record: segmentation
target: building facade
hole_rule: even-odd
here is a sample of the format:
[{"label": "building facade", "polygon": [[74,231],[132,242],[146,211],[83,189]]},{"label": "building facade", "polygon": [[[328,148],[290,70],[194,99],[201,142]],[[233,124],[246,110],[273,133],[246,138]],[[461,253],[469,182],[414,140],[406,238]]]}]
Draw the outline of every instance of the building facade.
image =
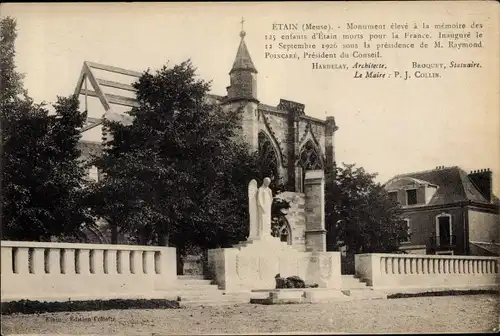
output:
[{"label": "building facade", "polygon": [[[240,34],[241,39],[233,64],[229,72],[229,83],[226,96],[209,94],[207,99],[220,104],[224,110],[239,110],[242,114],[242,136],[249,145],[252,151],[258,151],[263,170],[272,177],[274,184],[284,186],[287,191],[303,192],[304,173],[308,170],[323,170],[334,165],[335,159],[334,135],[338,128],[332,115],[323,120],[306,115],[304,104],[280,98],[278,105],[269,105],[260,102],[258,98],[258,72],[252,60],[245,41],[245,34],[243,30]],[[113,110],[113,105],[134,107],[137,103],[133,97],[114,94],[117,90],[134,91],[131,85],[97,78],[95,70],[111,72],[138,78],[143,74],[138,72],[85,61],[75,92],[86,97],[95,97],[100,100],[106,112],[103,117],[126,122],[128,117]],[[103,122],[98,118],[89,118],[89,125],[85,127],[85,132]],[[113,88],[113,94],[106,92],[106,88]],[[87,89],[87,79],[93,90]],[[89,147],[86,142],[83,147]]]},{"label": "building facade", "polygon": [[337,128],[334,117],[327,117],[325,121],[305,115],[305,105],[300,103],[283,99],[275,106],[264,104],[258,100],[257,70],[254,65],[244,39],[246,33],[242,31],[240,35],[241,39],[232,68],[229,73],[230,79],[230,84],[227,88],[227,95],[215,97],[225,109],[232,109],[241,108],[243,115],[243,135],[253,150],[258,151],[261,159],[261,166],[274,178],[276,183],[285,186],[288,191],[302,192],[304,178],[306,170],[323,170],[328,167],[333,167],[335,160],[334,136]]},{"label": "building facade", "polygon": [[[260,165],[263,175],[271,177],[274,186],[280,186],[284,192],[279,196],[291,203],[291,210],[280,220],[283,224],[278,233],[282,240],[294,245],[300,250],[305,250],[308,242],[315,241],[311,237],[320,234],[322,238],[325,234],[323,229],[315,228],[308,231],[307,210],[315,208],[320,204],[309,204],[311,185],[305,178],[307,171],[324,171],[334,167],[335,159],[334,135],[338,128],[333,117],[327,117],[325,121],[307,115],[304,104],[281,98],[275,106],[261,103],[258,98],[258,71],[252,60],[245,41],[246,34],[243,30],[240,34],[240,41],[233,64],[229,71],[229,84],[225,95],[209,94],[206,99],[220,105],[223,110],[241,111],[242,115],[242,138],[250,145],[250,150],[259,154]],[[87,109],[87,97],[98,98],[105,112],[102,118],[88,118],[88,124],[81,130],[85,132],[100,125],[104,118],[125,123],[131,123],[130,117],[123,113],[118,113],[118,107],[131,108],[138,105],[134,97],[135,89],[128,83],[111,81],[97,72],[131,77],[134,81],[143,74],[136,71],[90,62],[84,62],[80,77],[77,82],[75,93],[85,97],[85,109]],[[82,141],[81,146],[84,158],[92,153],[99,153],[101,142]],[[100,177],[94,168],[89,168],[89,175],[95,180]],[[125,93],[120,96],[117,92]]]},{"label": "building facade", "polygon": [[401,244],[401,249],[410,253],[476,255],[494,255],[498,253],[500,229],[499,203],[492,191],[492,172],[487,169],[475,171],[468,174],[460,168],[456,167],[438,167],[432,170],[399,175],[394,177],[385,184],[385,189],[393,199],[400,203],[403,210],[402,217],[406,223],[409,231],[409,239]]}]

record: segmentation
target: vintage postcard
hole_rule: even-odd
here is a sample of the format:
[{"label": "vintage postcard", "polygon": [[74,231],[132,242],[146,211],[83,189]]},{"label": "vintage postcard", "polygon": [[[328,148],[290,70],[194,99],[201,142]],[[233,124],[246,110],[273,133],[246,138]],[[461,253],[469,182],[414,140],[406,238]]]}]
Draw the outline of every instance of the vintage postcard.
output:
[{"label": "vintage postcard", "polygon": [[500,7],[496,1],[365,1],[349,2],[1,3],[0,107],[2,135],[1,334],[228,334],[493,332],[499,328],[500,184]]}]

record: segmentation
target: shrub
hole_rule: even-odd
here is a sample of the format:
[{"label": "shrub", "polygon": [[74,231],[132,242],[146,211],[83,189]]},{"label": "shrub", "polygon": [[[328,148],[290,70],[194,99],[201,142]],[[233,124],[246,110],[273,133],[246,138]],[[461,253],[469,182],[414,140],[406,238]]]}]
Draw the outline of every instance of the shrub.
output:
[{"label": "shrub", "polygon": [[55,302],[45,302],[26,300],[7,302],[1,302],[1,315],[22,314],[38,314],[43,313],[66,312],[89,311],[93,311],[117,309],[173,309],[181,307],[177,301],[162,299],[154,299],[150,300],[144,299],[131,300],[117,299],[111,300],[99,300],[77,301]]}]

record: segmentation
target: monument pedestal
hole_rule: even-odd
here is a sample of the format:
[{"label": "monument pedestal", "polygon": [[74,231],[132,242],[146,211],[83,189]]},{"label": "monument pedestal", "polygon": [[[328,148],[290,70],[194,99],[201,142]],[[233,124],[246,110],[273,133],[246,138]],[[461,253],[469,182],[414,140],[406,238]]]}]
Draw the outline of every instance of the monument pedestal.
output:
[{"label": "monument pedestal", "polygon": [[299,276],[308,285],[316,284],[321,288],[341,288],[340,257],[340,252],[300,252],[276,238],[271,236],[265,238],[246,241],[239,244],[232,248],[208,250],[208,264],[214,279],[220,289],[233,290],[272,289],[276,287],[275,277],[278,273],[284,278],[291,276]]},{"label": "monument pedestal", "polygon": [[251,181],[248,188],[250,224],[249,231],[249,239],[231,248],[208,250],[208,266],[214,280],[220,288],[229,291],[264,289],[273,289],[277,286],[275,278],[278,273],[283,278],[298,276],[308,285],[316,285],[320,288],[327,289],[341,289],[341,275],[340,252],[326,252],[324,221],[324,179],[322,171],[312,171],[306,173],[306,197],[313,206],[306,206],[306,226],[308,233],[306,237],[307,252],[301,252],[277,238],[271,236],[271,215],[272,193],[268,187],[271,179],[265,178],[262,186],[258,189],[256,180]]}]

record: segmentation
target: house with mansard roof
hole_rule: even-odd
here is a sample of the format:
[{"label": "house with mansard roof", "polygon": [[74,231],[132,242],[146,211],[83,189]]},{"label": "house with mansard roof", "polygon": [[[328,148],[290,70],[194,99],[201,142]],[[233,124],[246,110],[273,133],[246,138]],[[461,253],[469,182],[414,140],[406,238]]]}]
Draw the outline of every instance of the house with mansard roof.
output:
[{"label": "house with mansard roof", "polygon": [[398,175],[389,180],[384,186],[389,195],[402,206],[402,216],[406,223],[409,231],[409,239],[401,243],[400,249],[409,253],[476,255],[499,255],[500,245],[500,232],[499,199],[493,194],[492,173],[489,169],[476,170],[469,173],[457,166],[441,167],[431,170]]}]

